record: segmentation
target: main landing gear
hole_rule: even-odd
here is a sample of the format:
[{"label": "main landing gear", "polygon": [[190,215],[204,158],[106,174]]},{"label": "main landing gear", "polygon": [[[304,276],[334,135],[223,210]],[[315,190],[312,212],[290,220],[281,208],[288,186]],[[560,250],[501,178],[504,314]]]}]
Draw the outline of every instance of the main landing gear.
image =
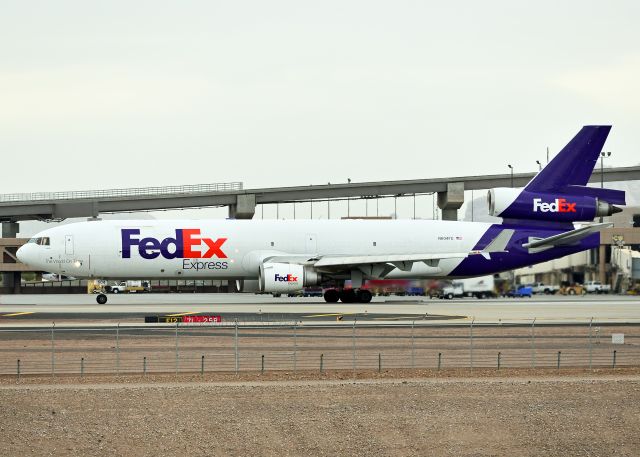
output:
[{"label": "main landing gear", "polygon": [[352,289],[343,289],[339,290],[335,289],[327,289],[324,294],[324,298],[327,303],[337,303],[339,300],[344,303],[369,303],[372,299],[372,295],[370,291],[365,289],[360,289],[356,290]]}]

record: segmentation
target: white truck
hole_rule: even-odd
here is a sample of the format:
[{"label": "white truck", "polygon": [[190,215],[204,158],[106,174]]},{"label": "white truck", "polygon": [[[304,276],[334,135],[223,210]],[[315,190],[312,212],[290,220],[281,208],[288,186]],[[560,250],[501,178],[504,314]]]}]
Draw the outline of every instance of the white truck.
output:
[{"label": "white truck", "polygon": [[543,294],[548,295],[557,293],[560,289],[560,287],[556,285],[552,285],[541,283],[543,282],[539,282],[531,285],[532,290],[533,294]]},{"label": "white truck", "polygon": [[611,290],[611,286],[607,284],[603,284],[599,281],[588,281],[583,285],[587,293],[608,294]]},{"label": "white truck", "polygon": [[126,281],[120,281],[111,285],[105,287],[106,291],[114,294],[123,293],[148,292],[150,292],[150,285],[148,281],[134,280],[130,280]]},{"label": "white truck", "polygon": [[439,298],[444,298],[449,299],[465,297],[474,297],[479,299],[496,297],[495,288],[495,283],[493,275],[482,276],[482,277],[459,279],[452,282],[451,286],[444,287],[440,293]]}]

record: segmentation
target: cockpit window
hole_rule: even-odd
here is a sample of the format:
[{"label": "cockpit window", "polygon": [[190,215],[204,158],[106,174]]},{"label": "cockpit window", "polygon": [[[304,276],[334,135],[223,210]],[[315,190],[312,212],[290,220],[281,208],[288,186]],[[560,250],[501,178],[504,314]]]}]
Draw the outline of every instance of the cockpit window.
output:
[{"label": "cockpit window", "polygon": [[27,243],[34,244],[45,246],[50,246],[50,238],[48,237],[39,237],[35,238],[31,238]]}]

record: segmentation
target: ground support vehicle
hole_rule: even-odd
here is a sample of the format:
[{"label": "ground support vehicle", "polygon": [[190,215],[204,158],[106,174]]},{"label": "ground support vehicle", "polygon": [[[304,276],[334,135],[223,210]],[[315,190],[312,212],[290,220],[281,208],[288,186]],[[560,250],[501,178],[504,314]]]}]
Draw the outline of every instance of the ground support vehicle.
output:
[{"label": "ground support vehicle", "polygon": [[586,293],[607,294],[611,292],[611,286],[607,284],[603,284],[599,281],[587,281],[584,286]]},{"label": "ground support vehicle", "polygon": [[584,295],[586,294],[586,290],[582,285],[578,284],[574,284],[572,285],[567,285],[562,287],[559,291],[560,294],[565,295]]},{"label": "ground support vehicle", "polygon": [[524,297],[531,298],[533,294],[532,289],[532,287],[528,286],[522,286],[515,289],[513,289],[509,290],[506,294],[507,297],[514,298],[522,298]]},{"label": "ground support vehicle", "polygon": [[543,282],[539,282],[531,285],[533,294],[543,294],[548,295],[557,293],[559,291],[560,287],[556,285],[552,285],[541,283]]}]

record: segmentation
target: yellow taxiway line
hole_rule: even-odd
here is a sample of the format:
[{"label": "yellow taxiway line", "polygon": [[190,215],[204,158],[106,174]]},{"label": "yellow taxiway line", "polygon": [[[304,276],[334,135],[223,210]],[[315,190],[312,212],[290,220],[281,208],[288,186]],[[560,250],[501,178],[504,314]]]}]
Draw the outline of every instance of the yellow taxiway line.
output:
[{"label": "yellow taxiway line", "polygon": [[2,317],[12,317],[16,316],[33,314],[36,312],[15,312],[17,313],[12,313],[3,315]]},{"label": "yellow taxiway line", "polygon": [[305,317],[308,318],[317,317],[323,317],[338,316],[349,315],[360,314],[364,314],[362,313],[328,313],[326,314],[322,314],[306,315],[301,317]]},{"label": "yellow taxiway line", "polygon": [[198,314],[200,312],[183,312],[185,313],[180,313],[165,315],[167,317],[176,317],[188,315],[194,314]]}]

